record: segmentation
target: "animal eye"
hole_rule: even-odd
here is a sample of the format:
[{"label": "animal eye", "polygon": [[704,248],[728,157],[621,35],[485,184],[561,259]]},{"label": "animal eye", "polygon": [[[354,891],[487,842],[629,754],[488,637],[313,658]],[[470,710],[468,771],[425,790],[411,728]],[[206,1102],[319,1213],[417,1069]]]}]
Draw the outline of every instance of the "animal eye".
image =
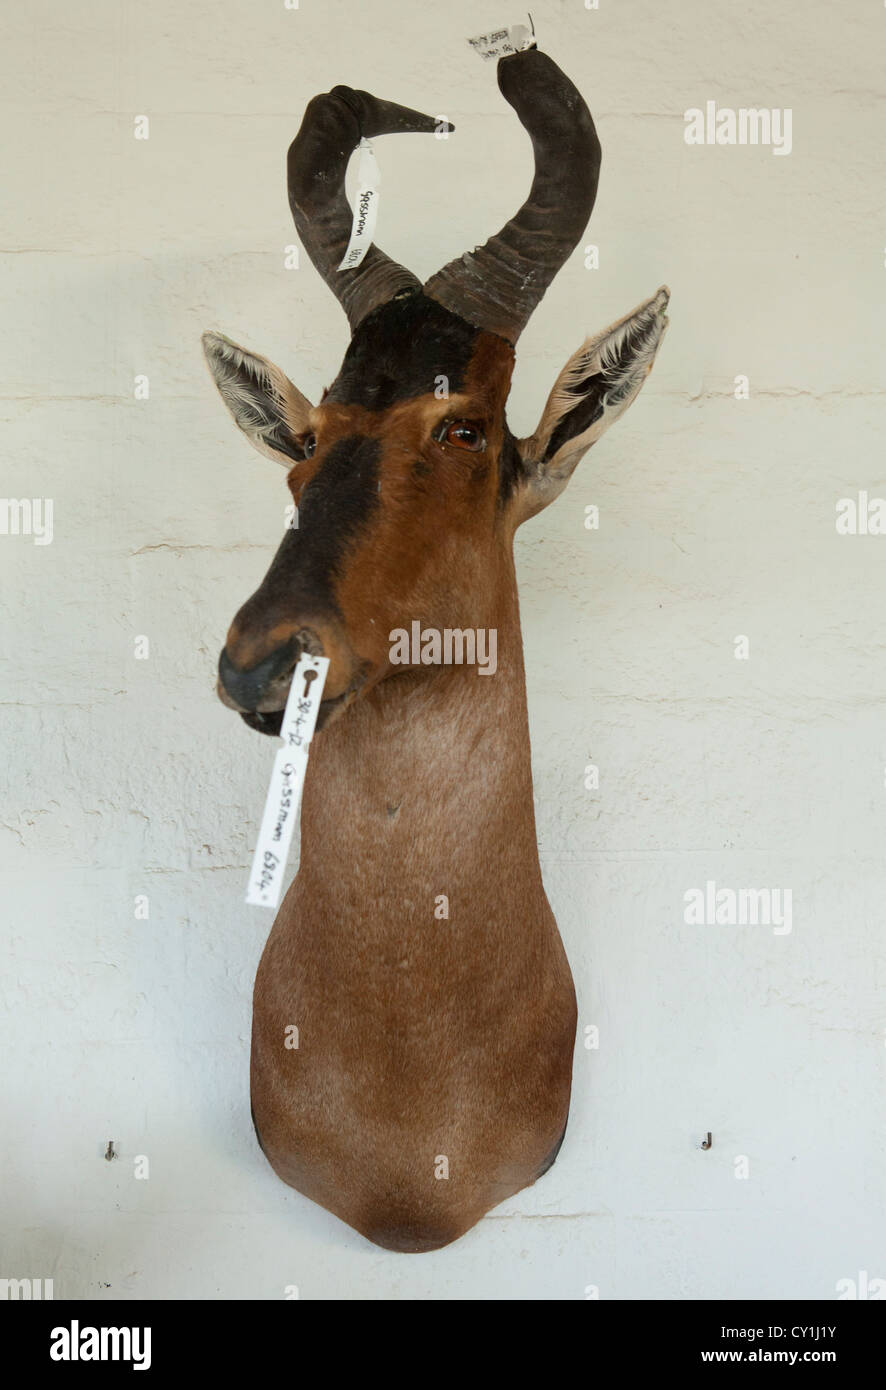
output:
[{"label": "animal eye", "polygon": [[444,422],[436,436],[439,442],[447,443],[459,448],[474,452],[482,451],[486,446],[486,440],[482,431],[478,426],[466,421],[450,421]]},{"label": "animal eye", "polygon": [[309,433],[302,439],[302,446],[303,452],[306,458],[312,458],[315,452],[317,445],[317,439],[315,433]]}]

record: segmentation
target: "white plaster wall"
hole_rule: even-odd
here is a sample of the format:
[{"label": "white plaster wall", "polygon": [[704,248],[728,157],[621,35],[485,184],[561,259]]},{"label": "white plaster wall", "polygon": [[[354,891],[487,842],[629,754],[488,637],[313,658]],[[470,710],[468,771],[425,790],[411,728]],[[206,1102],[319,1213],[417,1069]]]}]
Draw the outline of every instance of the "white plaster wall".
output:
[{"label": "white plaster wall", "polygon": [[[519,555],[540,843],[545,879],[577,979],[581,1024],[599,1028],[599,1048],[578,1047],[568,1140],[552,1173],[443,1252],[411,1258],[381,1252],[276,1180],[253,1141],[246,1093],[251,982],[270,916],[242,902],[272,751],[215,700],[214,665],[229,620],[262,576],[283,527],[284,475],[240,440],[207,380],[198,335],[214,326],[277,360],[310,397],[332,379],[347,341],[345,318],[312,269],[284,270],[284,246],[294,242],[283,185],[283,155],[311,95],[344,81],[455,121],[449,142],[413,137],[376,142],[385,178],[378,241],[423,276],[495,230],[526,195],[530,145],[465,37],[523,16],[500,0],[303,0],[299,9],[231,0],[90,0],[74,8],[35,0],[7,14],[1,97],[4,134],[3,495],[54,498],[54,543],[0,536],[4,606],[2,900],[8,955],[2,991],[2,1276],[54,1277],[56,1297],[278,1298],[294,1283],[304,1298],[582,1299],[589,1284],[608,1298],[835,1297],[838,1280],[886,1276],[883,898],[886,645],[882,601],[886,538],[836,535],[835,502],[844,495],[884,493],[882,81],[886,11],[875,3],[661,0],[534,0],[538,39],[585,93],[598,122],[605,163],[589,240],[601,247],[598,271],[574,254],[521,340],[511,424],[528,433],[564,358],[580,341],[668,281],[672,326],[653,376],[630,412],[581,465],[566,494],[520,534]],[[793,150],[687,147],[682,112],[706,102],[793,109]],[[792,888],[793,931],[685,924],[682,895],[711,878],[722,886]],[[150,400],[133,399],[133,378],[150,376]],[[133,659],[136,635],[150,636],[150,660]],[[750,377],[750,400],[733,398],[735,375]],[[150,116],[150,140],[132,138],[138,114]],[[750,660],[734,659],[735,635],[750,637]],[[150,896],[150,920],[134,919],[137,894]],[[137,1154],[150,1157],[150,1180],[133,1178]],[[599,532],[582,525],[590,503],[601,508]],[[599,791],[583,786],[589,762],[600,766]]]}]

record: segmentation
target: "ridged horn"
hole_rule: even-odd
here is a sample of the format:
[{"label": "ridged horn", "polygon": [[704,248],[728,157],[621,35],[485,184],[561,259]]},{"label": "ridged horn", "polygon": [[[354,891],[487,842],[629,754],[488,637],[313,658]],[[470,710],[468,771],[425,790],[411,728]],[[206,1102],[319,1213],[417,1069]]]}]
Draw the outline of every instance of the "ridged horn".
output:
[{"label": "ridged horn", "polygon": [[594,206],[602,154],[591,114],[580,93],[549,56],[534,48],[498,60],[498,86],[529,134],[534,151],[535,171],[529,197],[512,219],[482,246],[449,263],[425,284],[425,293],[478,327],[515,342],[554,277],[581,238]]},{"label": "ridged horn", "polygon": [[352,216],[344,191],[345,173],[350,155],[363,138],[402,132],[434,133],[437,129],[455,129],[447,123],[349,87],[339,86],[312,99],[288,152],[287,167],[289,201],[297,232],[310,258],[347,313],[352,332],[370,311],[402,291],[422,288],[418,279],[373,244],[358,267],[344,271],[337,270],[350,240]]}]

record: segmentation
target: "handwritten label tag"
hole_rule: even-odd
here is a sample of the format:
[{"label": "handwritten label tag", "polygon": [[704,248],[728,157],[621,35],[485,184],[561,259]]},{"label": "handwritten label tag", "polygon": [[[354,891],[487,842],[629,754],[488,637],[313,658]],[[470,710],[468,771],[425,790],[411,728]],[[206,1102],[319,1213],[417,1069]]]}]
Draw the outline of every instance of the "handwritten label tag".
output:
[{"label": "handwritten label tag", "polygon": [[304,653],[300,658],[294,672],[281,727],[281,735],[287,748],[301,748],[310,742],[315,727],[329,665],[329,659]]},{"label": "handwritten label tag", "polygon": [[380,180],[380,170],[369,140],[362,139],[359,146],[360,154],[358,165],[358,186],[355,202],[350,240],[344,256],[338,267],[339,272],[356,268],[362,261],[373,240],[377,218]]},{"label": "handwritten label tag", "polygon": [[504,28],[466,40],[479,54],[486,61],[521,52],[535,46],[534,30],[530,31],[525,25],[516,25]]},{"label": "handwritten label tag", "polygon": [[279,903],[286,863],[299,810],[307,766],[309,745],[316,723],[329,664],[328,658],[303,654],[295,668],[281,728],[284,745],[276,755],[248,883],[246,903],[276,909]]},{"label": "handwritten label tag", "polygon": [[257,844],[250,873],[246,899],[247,904],[276,908],[279,902],[285,868],[301,797],[307,765],[307,745],[298,750],[282,749],[276,755]]}]

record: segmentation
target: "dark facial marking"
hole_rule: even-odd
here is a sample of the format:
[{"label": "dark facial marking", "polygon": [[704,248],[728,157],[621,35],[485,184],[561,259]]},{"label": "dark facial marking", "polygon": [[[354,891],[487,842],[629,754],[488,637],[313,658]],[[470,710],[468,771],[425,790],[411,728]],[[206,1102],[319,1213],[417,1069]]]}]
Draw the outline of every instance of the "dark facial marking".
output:
[{"label": "dark facial marking", "polygon": [[435,391],[438,377],[445,375],[450,393],[461,391],[479,330],[417,290],[397,297],[370,313],[357,329],[346,353],[339,375],[325,399],[330,402],[361,406],[370,410],[382,410],[395,403]]},{"label": "dark facial marking", "polygon": [[[480,331],[418,290],[399,295],[369,314],[355,333],[334,384],[324,396],[325,401],[358,406],[378,412],[395,403],[436,391],[438,378],[445,375],[449,393],[463,392],[476,350]],[[499,464],[499,496],[502,503],[508,498],[522,476],[523,468],[514,437],[507,428]],[[424,460],[416,459],[411,468],[416,481],[430,476],[434,468]],[[479,468],[474,476],[479,484],[485,473]]]},{"label": "dark facial marking", "polygon": [[256,604],[256,616],[267,623],[269,611],[293,609],[293,601],[337,611],[334,599],[334,585],[346,547],[379,504],[378,489],[380,446],[376,440],[355,434],[336,441],[299,498],[297,529],[288,530],[259,589],[246,606]]},{"label": "dark facial marking", "polygon": [[499,461],[499,503],[504,505],[525,475],[525,467],[517,449],[516,438],[506,426],[505,435]]}]

